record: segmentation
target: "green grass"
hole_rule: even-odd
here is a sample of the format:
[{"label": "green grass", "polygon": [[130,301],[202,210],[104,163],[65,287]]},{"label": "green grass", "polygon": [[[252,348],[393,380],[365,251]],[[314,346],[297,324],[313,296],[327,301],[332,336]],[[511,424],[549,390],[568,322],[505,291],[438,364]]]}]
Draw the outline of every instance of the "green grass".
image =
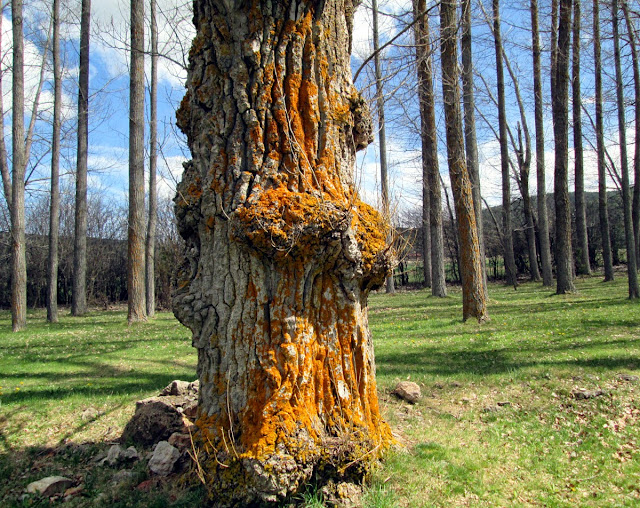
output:
[{"label": "green grass", "polygon": [[[612,284],[595,277],[577,280],[578,293],[561,297],[537,284],[522,284],[518,289],[497,285],[490,286],[490,323],[461,322],[460,290],[451,287],[449,298],[432,298],[427,291],[400,292],[394,295],[377,294],[370,297],[369,321],[375,341],[378,385],[382,408],[399,442],[367,486],[364,501],[366,507],[479,506],[638,506],[640,502],[640,383],[623,379],[620,374],[640,375],[640,304],[626,300],[626,280],[621,276]],[[152,322],[128,327],[122,309],[75,318],[65,315],[57,325],[46,325],[43,310],[30,313],[27,331],[10,333],[10,315],[0,311],[0,498],[2,506],[32,505],[33,499],[20,500],[27,483],[50,474],[71,474],[86,487],[84,494],[69,505],[158,506],[198,505],[199,490],[178,490],[161,483],[150,493],[140,493],[133,487],[148,477],[142,467],[125,487],[112,485],[109,470],[89,466],[90,458],[119,436],[138,399],[153,395],[173,379],[195,379],[196,356],[187,332],[169,313],[162,313]],[[414,406],[399,401],[390,394],[397,381],[409,379],[422,385],[423,399]],[[583,401],[572,397],[573,389],[602,389],[605,395]],[[301,501],[308,506],[321,506],[322,498],[310,489]],[[77,453],[61,445],[67,442],[95,442]]]},{"label": "green grass", "polygon": [[[374,295],[370,300],[370,325],[375,338],[378,383],[387,417],[399,437],[400,446],[389,455],[368,494],[383,501],[371,502],[371,506],[631,506],[640,505],[640,414],[639,383],[622,379],[621,374],[637,374],[640,367],[640,304],[626,299],[626,281],[621,276],[617,282],[604,284],[598,277],[578,280],[578,293],[560,297],[536,284],[522,284],[517,291],[503,286],[490,286],[490,323],[460,323],[460,293],[452,291],[447,299],[435,299],[423,291],[390,295]],[[409,378],[422,386],[423,398],[415,407],[398,402],[388,395],[397,381]],[[602,389],[607,395],[587,400],[574,399],[573,389]]]}]

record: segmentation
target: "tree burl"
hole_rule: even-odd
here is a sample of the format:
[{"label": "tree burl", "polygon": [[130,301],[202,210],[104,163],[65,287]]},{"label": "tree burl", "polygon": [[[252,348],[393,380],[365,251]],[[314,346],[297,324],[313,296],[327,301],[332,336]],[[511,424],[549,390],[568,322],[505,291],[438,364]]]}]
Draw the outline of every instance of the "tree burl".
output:
[{"label": "tree burl", "polygon": [[382,419],[378,407],[373,349],[367,319],[367,294],[384,283],[394,257],[386,242],[388,227],[376,211],[359,200],[354,185],[355,153],[372,141],[372,125],[367,105],[353,86],[350,67],[352,16],[358,1],[195,0],[193,17],[198,32],[191,47],[187,91],[178,113],[178,124],[187,136],[192,155],[175,198],[179,230],[186,242],[185,260],[179,271],[174,304],[175,315],[193,331],[193,345],[197,348],[200,389],[197,438],[200,464],[215,504],[222,506],[248,505],[289,499],[310,483],[359,482],[392,439],[390,429]]}]

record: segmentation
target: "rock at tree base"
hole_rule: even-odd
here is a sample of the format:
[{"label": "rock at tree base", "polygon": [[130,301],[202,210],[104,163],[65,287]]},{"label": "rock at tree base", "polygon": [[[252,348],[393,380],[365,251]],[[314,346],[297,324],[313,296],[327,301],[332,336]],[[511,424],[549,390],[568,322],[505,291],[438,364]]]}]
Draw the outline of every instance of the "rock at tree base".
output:
[{"label": "rock at tree base", "polygon": [[188,396],[197,397],[198,392],[199,388],[199,381],[190,382],[179,380],[174,380],[166,387],[160,392],[159,396],[166,396],[170,395],[175,396]]},{"label": "rock at tree base", "polygon": [[353,483],[341,482],[337,484],[330,482],[321,489],[323,503],[329,506],[343,508],[354,508],[362,506],[362,489]]},{"label": "rock at tree base", "polygon": [[150,470],[154,473],[160,476],[167,476],[173,472],[176,464],[180,457],[180,451],[166,441],[160,441],[156,446],[150,459],[148,465]]},{"label": "rock at tree base", "polygon": [[125,450],[124,448],[117,444],[112,445],[108,451],[107,455],[100,463],[100,465],[106,465],[114,466],[124,462],[139,460],[139,456],[137,451],[135,447],[131,446]]},{"label": "rock at tree base", "polygon": [[420,400],[421,396],[421,391],[419,385],[413,382],[407,381],[403,381],[398,383],[392,393],[401,399],[414,404]]},{"label": "rock at tree base", "polygon": [[187,414],[193,418],[197,407],[197,403],[192,396],[182,395],[168,395],[148,398],[137,402],[135,414],[127,424],[121,438],[122,442],[132,441],[147,446],[152,445],[160,441],[166,440],[175,432],[188,434],[192,421],[187,418]]},{"label": "rock at tree base", "polygon": [[39,494],[45,497],[49,497],[55,494],[63,493],[67,489],[72,486],[74,482],[68,478],[60,476],[52,476],[30,483],[27,487],[27,493]]}]

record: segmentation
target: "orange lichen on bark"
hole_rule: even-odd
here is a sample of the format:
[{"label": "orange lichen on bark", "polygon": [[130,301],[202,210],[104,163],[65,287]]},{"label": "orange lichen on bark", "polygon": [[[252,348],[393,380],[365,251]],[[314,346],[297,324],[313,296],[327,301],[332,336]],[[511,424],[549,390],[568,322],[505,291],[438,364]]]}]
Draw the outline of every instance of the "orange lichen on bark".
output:
[{"label": "orange lichen on bark", "polygon": [[354,200],[354,213],[352,219],[352,226],[356,233],[356,237],[362,256],[363,271],[367,272],[371,272],[375,264],[388,249],[387,240],[389,225],[379,213],[369,205],[361,201],[356,197]]},{"label": "orange lichen on bark", "polygon": [[237,220],[236,237],[247,240],[255,247],[263,251],[274,252],[280,257],[285,256],[294,250],[297,256],[305,259],[305,253],[312,255],[312,250],[321,240],[323,235],[332,232],[346,216],[347,210],[344,205],[330,201],[325,201],[322,197],[305,192],[290,191],[285,185],[263,191],[256,202],[238,209],[235,214]]}]

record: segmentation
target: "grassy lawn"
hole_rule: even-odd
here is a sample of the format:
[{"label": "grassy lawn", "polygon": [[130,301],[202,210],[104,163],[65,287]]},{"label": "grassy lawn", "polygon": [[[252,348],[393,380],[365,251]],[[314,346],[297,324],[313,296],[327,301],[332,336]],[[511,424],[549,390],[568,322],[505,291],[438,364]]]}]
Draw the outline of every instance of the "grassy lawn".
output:
[{"label": "grassy lawn", "polygon": [[[640,382],[633,376],[640,375],[640,304],[628,302],[626,281],[622,275],[613,283],[602,283],[600,277],[577,280],[579,293],[561,297],[537,284],[523,284],[517,289],[491,285],[490,323],[461,323],[460,292],[452,287],[448,299],[435,299],[425,290],[370,297],[370,323],[375,340],[378,382],[382,406],[399,442],[366,490],[366,507],[433,506],[640,506]],[[29,314],[28,331],[10,334],[10,315],[0,311],[0,498],[2,506],[32,506],[33,499],[19,499],[27,483],[51,474],[69,474],[85,485],[85,493],[66,505],[85,506],[139,506],[196,505],[192,494],[166,490],[145,495],[132,488],[146,476],[143,468],[136,472],[129,489],[109,490],[110,473],[88,466],[91,456],[117,438],[134,409],[134,401],[154,394],[174,379],[194,380],[196,358],[187,331],[165,312],[151,322],[127,328],[124,310],[93,312],[85,318],[63,317],[58,325],[46,325],[44,310]],[[422,385],[423,398],[416,406],[400,402],[389,394],[397,381],[409,379]],[[94,442],[81,453],[64,453],[60,445],[66,442]],[[577,389],[605,392],[597,397],[579,400],[574,394]]]}]

